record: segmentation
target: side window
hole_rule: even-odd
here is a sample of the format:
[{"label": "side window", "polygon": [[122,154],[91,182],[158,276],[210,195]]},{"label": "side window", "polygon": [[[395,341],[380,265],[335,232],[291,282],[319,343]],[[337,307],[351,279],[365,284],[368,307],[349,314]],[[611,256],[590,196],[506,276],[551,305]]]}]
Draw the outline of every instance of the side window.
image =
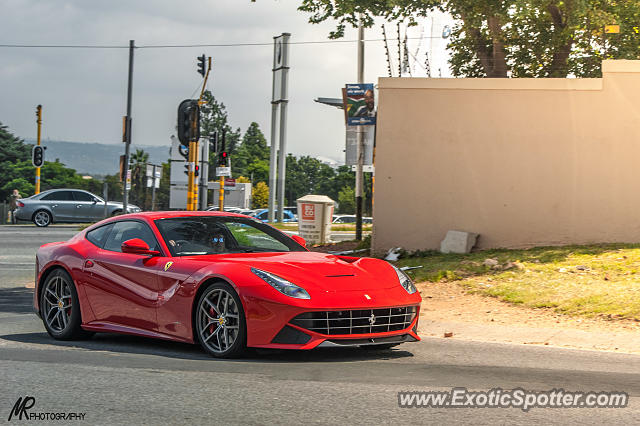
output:
[{"label": "side window", "polygon": [[86,235],[86,239],[98,247],[102,248],[108,235],[109,235],[109,231],[113,228],[113,224],[107,224],[109,225],[102,226],[93,230],[89,231]]},{"label": "side window", "polygon": [[159,250],[159,246],[149,226],[143,223],[135,221],[119,221],[114,224],[112,229],[108,236],[104,245],[104,249],[117,252],[121,252],[121,246],[123,242],[132,239],[137,238],[141,239],[147,243],[151,250]]},{"label": "side window", "polygon": [[72,194],[71,196],[71,191],[56,191],[46,195],[41,199],[43,200],[56,201],[73,201]]},{"label": "side window", "polygon": [[73,191],[73,196],[75,200],[75,201],[86,202],[92,202],[94,201],[94,197],[89,194],[85,192],[77,191]]}]

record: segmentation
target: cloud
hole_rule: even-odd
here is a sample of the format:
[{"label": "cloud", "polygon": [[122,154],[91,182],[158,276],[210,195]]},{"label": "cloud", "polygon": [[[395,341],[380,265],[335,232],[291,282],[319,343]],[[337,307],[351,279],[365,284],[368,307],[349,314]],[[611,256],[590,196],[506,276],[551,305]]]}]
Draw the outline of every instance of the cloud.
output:
[{"label": "cloud", "polygon": [[[300,2],[263,0],[253,3],[246,0],[116,1],[66,1],[4,0],[0,20],[0,38],[5,43],[43,44],[102,44],[127,45],[130,38],[138,45],[197,44],[251,42],[271,43],[274,36],[282,32],[292,32],[292,41],[325,40],[334,24],[310,25],[307,14],[295,10]],[[0,120],[22,137],[35,137],[35,105],[44,105],[43,135],[52,139],[116,143],[121,139],[121,116],[126,113],[127,49],[0,49]],[[133,142],[142,145],[169,145],[169,135],[174,133],[176,109],[180,101],[191,96],[202,80],[196,72],[196,56],[203,53],[213,57],[214,71],[209,87],[217,98],[227,105],[232,126],[244,129],[253,121],[257,121],[265,134],[269,136],[270,112],[272,45],[267,46],[164,49],[136,49],[134,63]],[[298,154],[320,155],[340,159],[344,148],[344,125],[341,111],[312,102],[318,96],[339,97],[341,86],[356,79],[355,43],[291,45],[290,98],[288,121],[288,151]],[[367,43],[366,62],[366,78],[373,82],[387,73],[382,43]],[[379,30],[367,30],[367,37],[380,37]],[[357,34],[351,29],[345,39],[354,39]]]}]

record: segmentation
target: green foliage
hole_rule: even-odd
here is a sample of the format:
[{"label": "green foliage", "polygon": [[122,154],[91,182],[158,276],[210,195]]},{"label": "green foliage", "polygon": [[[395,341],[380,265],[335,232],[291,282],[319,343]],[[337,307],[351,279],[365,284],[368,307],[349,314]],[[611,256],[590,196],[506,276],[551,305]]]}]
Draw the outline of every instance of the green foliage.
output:
[{"label": "green foliage", "polygon": [[151,210],[151,193],[146,187],[146,165],[150,155],[141,149],[136,149],[136,151],[130,155],[131,181],[131,190],[129,193],[129,198],[130,202],[139,206],[144,210]]},{"label": "green foliage", "polygon": [[[337,20],[337,29],[329,34],[333,38],[343,37],[346,25],[357,26],[358,14],[362,13],[364,27],[372,27],[375,17],[382,17],[389,21],[401,19],[415,25],[416,18],[428,15],[431,10],[438,9],[448,12],[458,23],[452,32],[449,47],[453,52],[450,62],[454,76],[461,77],[564,77],[571,75],[578,77],[592,77],[601,76],[601,59],[637,59],[640,53],[640,9],[636,0],[508,0],[502,1],[482,0],[303,0],[299,10],[310,13],[310,23],[319,23],[331,19]],[[602,35],[606,24],[620,24],[620,34]]]},{"label": "green foliage", "polygon": [[[201,137],[208,137],[217,131],[219,140],[221,144],[223,132],[226,131],[226,149],[230,155],[234,155],[240,140],[241,132],[239,128],[234,131],[228,123],[228,114],[225,106],[222,102],[218,102],[209,90],[204,92],[203,99],[204,103],[201,107]],[[210,161],[213,161],[215,153],[213,147],[210,149]]]},{"label": "green foliage", "polygon": [[349,186],[344,186],[339,192],[338,198],[339,208],[337,212],[347,214],[355,214],[355,193],[354,188]]},{"label": "green foliage", "polygon": [[269,189],[265,182],[259,182],[253,187],[252,194],[252,207],[255,209],[262,208],[266,208],[268,205]]}]

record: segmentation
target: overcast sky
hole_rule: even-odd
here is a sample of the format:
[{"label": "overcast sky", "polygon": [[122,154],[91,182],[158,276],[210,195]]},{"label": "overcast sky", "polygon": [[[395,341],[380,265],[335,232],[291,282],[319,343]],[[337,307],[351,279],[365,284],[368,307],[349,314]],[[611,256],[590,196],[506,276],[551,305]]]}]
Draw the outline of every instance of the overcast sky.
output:
[{"label": "overcast sky", "polygon": [[[240,43],[272,42],[274,35],[290,31],[292,42],[325,40],[335,23],[308,24],[308,14],[296,10],[298,0],[262,0],[252,3],[248,0],[144,0],[74,1],[0,0],[0,44],[76,44],[127,45],[131,38],[141,45]],[[76,49],[0,48],[0,121],[20,137],[33,139],[36,135],[35,106],[43,104],[43,138],[86,142],[119,143],[121,136],[121,117],[126,113],[127,49]],[[191,97],[202,80],[196,69],[196,56],[204,53],[214,60],[213,76],[208,85],[215,97],[226,105],[232,126],[245,130],[251,121],[257,121],[268,139],[270,120],[272,46],[155,49],[135,50],[133,96],[133,143],[141,145],[169,145],[175,127],[177,106],[182,99]],[[338,97],[345,83],[356,82],[356,43],[351,43],[291,45],[290,98],[287,152],[343,160],[344,126],[342,111],[313,102],[316,97]],[[387,76],[387,67],[383,42],[369,42],[365,51],[365,81],[376,83],[379,76]],[[424,26],[410,29],[410,50],[421,58],[429,45],[430,21],[425,19]],[[443,76],[447,76],[445,41],[438,37],[433,40],[433,69],[441,68]],[[448,20],[440,15],[434,26],[434,34],[439,36]],[[380,28],[365,31],[365,39],[381,39]],[[414,75],[424,76],[421,59],[414,66]],[[387,25],[387,37],[395,38],[395,25]],[[355,40],[357,31],[349,29],[344,40]],[[397,57],[396,41],[392,41],[391,55]]]}]

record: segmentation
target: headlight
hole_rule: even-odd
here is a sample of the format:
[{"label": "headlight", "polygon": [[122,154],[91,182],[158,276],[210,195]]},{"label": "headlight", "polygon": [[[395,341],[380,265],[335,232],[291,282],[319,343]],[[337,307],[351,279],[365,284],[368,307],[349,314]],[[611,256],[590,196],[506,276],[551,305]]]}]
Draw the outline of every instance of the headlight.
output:
[{"label": "headlight", "polygon": [[302,288],[274,274],[261,270],[255,268],[251,268],[251,272],[252,272],[281,293],[290,297],[301,299],[310,299],[309,294]]},{"label": "headlight", "polygon": [[401,270],[395,266],[391,264],[390,264],[394,269],[401,285],[409,294],[414,294],[417,290],[414,284],[407,274],[406,274]]}]

